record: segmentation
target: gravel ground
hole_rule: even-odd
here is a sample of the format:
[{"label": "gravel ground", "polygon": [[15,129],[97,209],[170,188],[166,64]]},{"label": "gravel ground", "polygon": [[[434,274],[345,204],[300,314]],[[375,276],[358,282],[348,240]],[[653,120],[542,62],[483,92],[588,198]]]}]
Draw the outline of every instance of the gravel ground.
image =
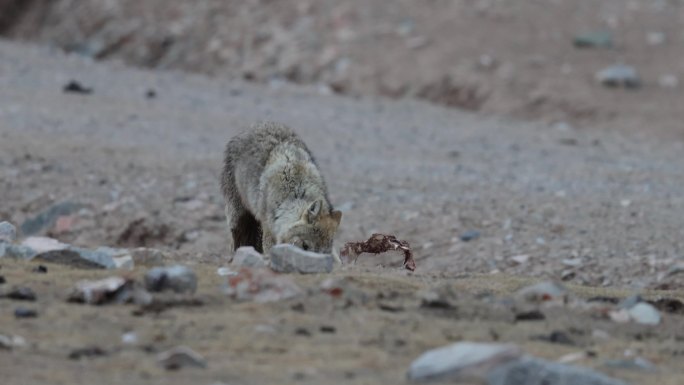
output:
[{"label": "gravel ground", "polygon": [[[407,100],[394,102],[365,97],[354,99],[320,94],[316,88],[281,85],[264,86],[176,72],[150,72],[94,62],[48,49],[2,42],[0,54],[0,218],[18,225],[54,204],[69,201],[83,205],[70,219],[40,232],[79,246],[156,247],[197,269],[205,310],[181,307],[151,316],[135,317],[128,306],[91,307],[64,303],[64,295],[75,280],[107,274],[50,265],[48,275],[30,274],[32,263],[0,262],[8,283],[32,285],[38,294],[39,318],[22,322],[11,317],[16,303],[0,298],[0,332],[25,336],[31,347],[1,354],[0,372],[8,373],[9,384],[36,383],[212,383],[270,383],[278,381],[321,383],[401,383],[409,362],[427,348],[462,339],[513,341],[548,359],[576,350],[599,352],[582,363],[599,367],[600,359],[620,357],[628,350],[647,357],[663,369],[655,374],[618,372],[620,378],[676,384],[682,374],[676,362],[683,333],[680,315],[668,314],[662,328],[615,324],[568,309],[550,310],[544,322],[509,322],[510,311],[484,302],[482,293],[504,295],[535,279],[563,279],[580,296],[621,297],[637,291],[656,297],[682,298],[683,276],[666,274],[682,260],[683,144],[642,133],[620,133],[609,130],[584,130],[483,116]],[[416,252],[416,273],[402,272],[398,255],[361,257],[357,266],[346,266],[332,276],[349,280],[370,302],[355,299],[345,308],[313,293],[302,300],[304,312],[292,301],[263,305],[234,303],[219,293],[220,279],[214,271],[230,258],[223,240],[226,230],[218,181],[222,148],[229,137],[259,118],[277,120],[293,126],[308,143],[326,176],[334,204],[344,210],[338,243],[365,239],[377,230],[408,241]],[[185,370],[173,377],[156,367],[150,354],[179,343],[190,345],[208,358],[208,370]],[[420,308],[417,293],[438,284],[455,286],[459,312],[446,314]],[[556,328],[579,329],[576,346],[560,347],[527,338]],[[93,344],[102,345],[108,356],[75,361],[66,358],[70,350]],[[144,337],[139,349],[120,348],[120,335],[133,329]],[[62,91],[71,80],[93,90],[89,95]],[[295,277],[299,283],[313,291],[325,277]],[[610,331],[608,341],[593,337],[597,329]],[[329,323],[337,333],[318,332]]]}]

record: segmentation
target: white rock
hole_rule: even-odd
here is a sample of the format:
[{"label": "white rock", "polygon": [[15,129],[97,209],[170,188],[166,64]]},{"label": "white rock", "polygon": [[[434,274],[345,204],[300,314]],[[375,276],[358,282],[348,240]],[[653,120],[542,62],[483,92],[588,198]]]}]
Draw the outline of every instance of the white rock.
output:
[{"label": "white rock", "polygon": [[68,248],[69,246],[68,244],[62,243],[53,238],[37,236],[32,236],[25,239],[21,244],[34,250],[38,253],[40,253],[57,250],[62,250]]},{"label": "white rock", "polygon": [[134,262],[132,256],[128,255],[124,255],[126,256],[112,258],[116,269],[133,270],[134,268]]},{"label": "white rock", "polygon": [[515,345],[466,342],[461,342],[425,352],[411,364],[408,373],[408,379],[415,382],[451,379],[465,379],[482,378],[488,370],[496,366],[519,357],[522,351]]},{"label": "white rock", "polygon": [[510,260],[514,262],[516,264],[524,264],[528,262],[530,257],[528,256],[530,255],[518,255],[510,257]]},{"label": "white rock", "polygon": [[640,302],[627,310],[629,315],[632,320],[638,323],[648,325],[658,325],[661,321],[661,316],[659,312],[656,308],[649,304],[644,302]]},{"label": "white rock", "polygon": [[124,333],[121,338],[121,340],[123,344],[132,345],[136,344],[138,341],[138,337],[136,333],[131,331],[131,332]]},{"label": "white rock", "polygon": [[274,271],[284,273],[298,272],[299,273],[330,273],[334,265],[334,257],[330,254],[322,254],[306,251],[290,244],[280,244],[272,247],[270,251],[271,261],[271,267]]},{"label": "white rock", "polygon": [[258,252],[251,246],[244,246],[237,249],[233,258],[232,264],[236,266],[257,268],[262,267],[266,267],[267,264],[262,255]]}]

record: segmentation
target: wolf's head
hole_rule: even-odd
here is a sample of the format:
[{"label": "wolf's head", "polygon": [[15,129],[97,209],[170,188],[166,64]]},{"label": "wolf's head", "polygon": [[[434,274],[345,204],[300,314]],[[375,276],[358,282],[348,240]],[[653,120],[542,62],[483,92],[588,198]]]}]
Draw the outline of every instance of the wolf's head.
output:
[{"label": "wolf's head", "polygon": [[278,243],[286,243],[293,244],[305,250],[323,253],[330,253],[332,250],[333,239],[341,220],[342,213],[337,210],[329,210],[323,209],[323,200],[317,200],[312,203],[302,207],[299,219],[284,229],[283,233],[276,235]]}]

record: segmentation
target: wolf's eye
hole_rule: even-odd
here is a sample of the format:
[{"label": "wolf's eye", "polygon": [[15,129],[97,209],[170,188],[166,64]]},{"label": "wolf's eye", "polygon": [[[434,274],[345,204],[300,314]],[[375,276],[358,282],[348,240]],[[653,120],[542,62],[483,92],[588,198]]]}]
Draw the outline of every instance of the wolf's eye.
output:
[{"label": "wolf's eye", "polygon": [[309,247],[308,243],[304,242],[302,244],[302,249],[306,251],[310,250],[309,249]]}]

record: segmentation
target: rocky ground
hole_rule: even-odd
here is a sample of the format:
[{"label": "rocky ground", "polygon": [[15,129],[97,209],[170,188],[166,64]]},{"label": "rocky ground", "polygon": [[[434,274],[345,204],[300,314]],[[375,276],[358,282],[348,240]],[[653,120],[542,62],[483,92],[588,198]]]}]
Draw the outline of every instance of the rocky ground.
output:
[{"label": "rocky ground", "polygon": [[[406,383],[410,364],[425,351],[460,341],[514,344],[517,348],[494,346],[488,355],[472,346],[457,346],[467,356],[481,358],[491,384],[512,365],[534,365],[518,351],[547,360],[540,364],[562,376],[597,374],[553,366],[550,361],[594,369],[630,383],[680,384],[683,330],[682,219],[682,142],[661,140],[647,133],[621,133],[491,118],[416,102],[322,96],[316,87],[266,86],[175,72],[148,72],[93,61],[53,50],[3,42],[0,46],[0,218],[18,226],[16,241],[2,245],[5,257],[0,260],[0,370],[5,384],[46,383],[252,384],[275,383]],[[218,179],[223,145],[228,138],[257,119],[274,119],[292,125],[308,141],[327,179],[333,203],[344,212],[338,243],[365,240],[374,232],[389,233],[409,242],[416,257],[416,272],[401,269],[402,254],[361,255],[356,265],[345,264],[328,275],[275,275],[230,264]],[[197,292],[149,294],[143,277],[151,267],[181,263],[193,270]],[[29,235],[51,237],[77,248],[76,256],[23,258],[14,252],[22,243],[45,247]],[[69,302],[79,281],[122,276],[99,305]],[[76,263],[85,254],[102,261],[115,256],[121,269],[102,270]],[[537,281],[562,281],[565,288],[548,285],[526,294],[517,292]],[[440,368],[413,368],[410,374],[415,381]],[[105,249],[99,258],[87,253],[103,246],[123,249],[122,253]],[[448,354],[446,368],[469,366]],[[194,350],[169,356],[168,351],[180,345]]]}]

